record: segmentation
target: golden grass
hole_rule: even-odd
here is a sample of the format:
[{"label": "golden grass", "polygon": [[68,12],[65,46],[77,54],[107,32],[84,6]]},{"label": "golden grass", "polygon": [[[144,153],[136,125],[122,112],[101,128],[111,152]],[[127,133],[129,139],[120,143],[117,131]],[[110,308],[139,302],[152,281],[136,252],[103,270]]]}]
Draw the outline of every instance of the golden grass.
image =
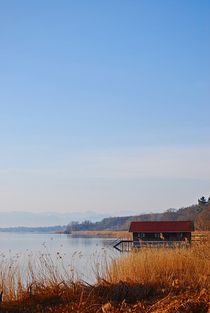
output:
[{"label": "golden grass", "polygon": [[17,263],[13,260],[0,262],[0,286],[3,290],[3,301],[0,305],[0,313],[30,313],[34,312],[81,313],[110,313],[114,312],[165,313],[207,313],[210,306],[210,242],[195,244],[190,248],[145,248],[129,254],[124,254],[107,265],[107,270],[104,276],[98,277],[98,282],[93,286],[75,279],[74,273],[63,270],[62,275],[60,270],[47,255],[42,255],[39,260],[32,260],[28,265],[25,282]]},{"label": "golden grass", "polygon": [[97,231],[91,230],[87,231],[73,231],[73,235],[77,236],[100,237],[108,237],[112,238],[127,239],[131,239],[131,233],[127,232],[129,231],[124,231],[100,230]]},{"label": "golden grass", "polygon": [[[88,230],[86,231],[73,231],[72,234],[74,236],[78,236],[97,237],[102,237],[117,238],[121,239],[130,240],[132,239],[132,233],[131,233],[128,231],[122,230],[124,231],[116,230]],[[192,240],[199,241],[205,240],[206,239],[210,239],[210,231],[196,231],[192,233]]]},{"label": "golden grass", "polygon": [[209,241],[205,243],[195,243],[189,248],[143,248],[113,261],[111,265],[108,268],[106,279],[112,283],[116,283],[123,281],[134,283],[140,283],[145,285],[150,284],[154,284],[160,287],[168,290],[175,289],[179,290],[184,289],[202,290],[204,288],[210,290],[210,246]]}]

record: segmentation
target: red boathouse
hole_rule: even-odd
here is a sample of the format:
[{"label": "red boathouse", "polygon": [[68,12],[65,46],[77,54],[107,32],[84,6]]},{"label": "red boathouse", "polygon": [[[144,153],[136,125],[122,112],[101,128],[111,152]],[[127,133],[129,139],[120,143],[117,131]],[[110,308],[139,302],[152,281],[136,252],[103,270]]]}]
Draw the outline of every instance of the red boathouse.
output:
[{"label": "red boathouse", "polygon": [[137,221],[135,222],[131,222],[129,232],[133,232],[133,242],[134,246],[141,246],[151,244],[156,244],[154,245],[160,244],[160,245],[169,243],[172,244],[178,243],[179,244],[184,242],[189,244],[191,241],[191,232],[194,231],[194,226],[192,221],[145,221],[147,222],[141,221]]}]

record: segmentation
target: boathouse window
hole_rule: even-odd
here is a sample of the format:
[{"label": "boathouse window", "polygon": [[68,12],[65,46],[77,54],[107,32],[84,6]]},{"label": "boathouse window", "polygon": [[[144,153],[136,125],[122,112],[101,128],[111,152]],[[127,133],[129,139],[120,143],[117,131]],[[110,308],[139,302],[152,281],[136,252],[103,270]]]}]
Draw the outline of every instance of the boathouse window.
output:
[{"label": "boathouse window", "polygon": [[137,236],[138,238],[143,239],[152,239],[150,240],[156,239],[160,239],[160,233],[138,233]]}]

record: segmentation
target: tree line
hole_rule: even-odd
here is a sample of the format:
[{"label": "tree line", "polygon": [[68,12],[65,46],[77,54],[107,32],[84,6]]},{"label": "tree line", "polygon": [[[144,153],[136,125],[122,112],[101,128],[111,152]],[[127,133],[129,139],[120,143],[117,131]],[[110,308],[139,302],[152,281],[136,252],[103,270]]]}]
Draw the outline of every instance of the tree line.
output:
[{"label": "tree line", "polygon": [[143,214],[132,216],[115,217],[111,217],[105,218],[98,222],[93,222],[86,220],[82,222],[72,221],[68,224],[66,228],[65,233],[70,233],[74,231],[99,230],[128,230],[131,221],[159,221],[163,220],[165,221],[170,220],[174,221],[189,220],[193,221],[196,229],[201,230],[210,230],[210,196],[207,200],[204,196],[198,200],[198,204],[193,205],[185,207],[178,209],[171,208],[162,213],[153,213]]}]

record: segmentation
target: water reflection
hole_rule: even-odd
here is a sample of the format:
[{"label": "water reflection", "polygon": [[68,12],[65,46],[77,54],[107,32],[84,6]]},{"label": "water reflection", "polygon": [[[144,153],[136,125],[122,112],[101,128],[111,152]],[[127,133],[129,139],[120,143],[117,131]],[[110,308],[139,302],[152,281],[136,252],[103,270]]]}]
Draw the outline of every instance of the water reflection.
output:
[{"label": "water reflection", "polygon": [[24,272],[28,262],[34,263],[35,271],[39,270],[42,265],[40,264],[40,258],[45,259],[49,263],[51,262],[55,264],[57,269],[61,274],[69,272],[76,274],[76,278],[84,280],[90,283],[94,282],[98,272],[103,272],[103,262],[109,262],[110,259],[118,255],[112,247],[113,239],[107,238],[72,237],[71,235],[57,234],[45,234],[23,233],[0,233],[0,262],[2,268],[2,259],[6,260],[3,265],[5,266],[11,263],[20,266]]}]

